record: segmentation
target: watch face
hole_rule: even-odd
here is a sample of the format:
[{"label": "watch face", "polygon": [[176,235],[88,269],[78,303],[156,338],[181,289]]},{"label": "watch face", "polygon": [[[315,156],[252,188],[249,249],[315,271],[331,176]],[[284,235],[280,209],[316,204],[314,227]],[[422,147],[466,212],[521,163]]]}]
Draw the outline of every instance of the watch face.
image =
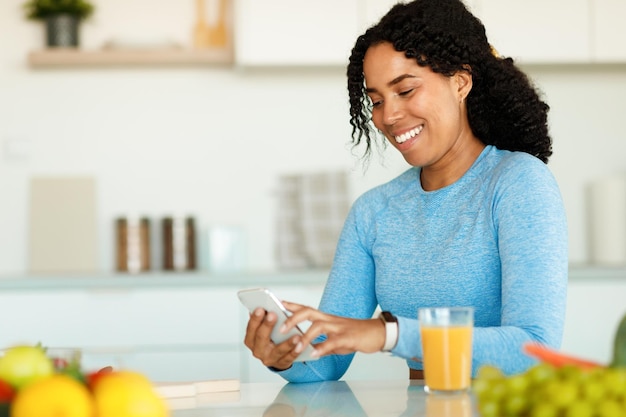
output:
[{"label": "watch face", "polygon": [[382,319],[386,322],[397,322],[397,318],[387,311],[382,311],[381,314]]}]

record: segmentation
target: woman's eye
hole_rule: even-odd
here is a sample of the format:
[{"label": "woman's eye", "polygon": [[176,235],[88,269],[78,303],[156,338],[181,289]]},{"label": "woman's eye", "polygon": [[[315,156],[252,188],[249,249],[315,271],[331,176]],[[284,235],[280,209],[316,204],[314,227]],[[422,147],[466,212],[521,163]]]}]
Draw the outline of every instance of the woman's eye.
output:
[{"label": "woman's eye", "polygon": [[368,97],[368,101],[370,106],[373,107],[378,107],[382,104],[382,100],[378,99],[374,99],[370,97]]},{"label": "woman's eye", "polygon": [[413,89],[409,89],[407,90],[402,91],[397,95],[402,96],[404,96],[409,95],[412,91],[413,93]]}]

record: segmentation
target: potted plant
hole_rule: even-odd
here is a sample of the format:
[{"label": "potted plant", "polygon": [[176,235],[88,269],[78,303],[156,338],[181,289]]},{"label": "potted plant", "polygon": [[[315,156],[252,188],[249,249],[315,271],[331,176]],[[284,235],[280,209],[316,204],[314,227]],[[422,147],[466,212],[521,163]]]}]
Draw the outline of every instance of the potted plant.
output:
[{"label": "potted plant", "polygon": [[47,45],[50,47],[77,47],[79,44],[79,23],[83,20],[91,16],[94,10],[94,6],[87,0],[28,0],[23,4],[27,19],[44,21],[46,25],[46,33]]}]

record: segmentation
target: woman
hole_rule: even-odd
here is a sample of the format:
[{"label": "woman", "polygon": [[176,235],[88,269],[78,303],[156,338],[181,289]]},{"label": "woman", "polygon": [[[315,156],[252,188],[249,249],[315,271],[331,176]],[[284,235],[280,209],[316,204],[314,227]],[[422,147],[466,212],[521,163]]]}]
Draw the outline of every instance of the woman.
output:
[{"label": "woman", "polygon": [[[522,344],[533,341],[557,348],[561,342],[565,312],[567,277],[567,227],[560,191],[546,164],[552,152],[547,123],[548,105],[541,100],[527,77],[508,59],[500,58],[487,41],[483,25],[457,0],[419,0],[395,6],[376,24],[359,37],[352,51],[347,73],[354,146],[364,143],[368,157],[377,130],[413,167],[388,183],[372,189],[356,200],[345,223],[319,310],[292,303],[284,303],[295,314],[286,322],[287,329],[306,319],[313,323],[304,336],[275,346],[268,339],[275,317],[260,310],[250,317],[245,342],[256,358],[289,381],[338,380],[349,366],[355,352],[387,351],[406,359],[414,377],[421,377],[421,341],[416,317],[419,306],[472,306],[475,310],[472,369],[474,373],[484,364],[496,365],[509,375],[526,370],[534,362],[521,351]],[[306,363],[292,362],[304,345],[314,341],[319,360]],[[371,317],[378,305],[388,313],[385,322]]]}]

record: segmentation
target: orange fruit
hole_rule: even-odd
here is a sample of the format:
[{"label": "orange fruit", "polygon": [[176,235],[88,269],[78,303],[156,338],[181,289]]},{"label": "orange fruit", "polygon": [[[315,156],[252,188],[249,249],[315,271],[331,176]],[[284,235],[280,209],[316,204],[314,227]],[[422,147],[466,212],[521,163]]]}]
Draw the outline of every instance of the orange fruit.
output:
[{"label": "orange fruit", "polygon": [[33,382],[18,392],[11,406],[11,417],[92,417],[94,413],[94,405],[93,400],[86,386],[71,377],[61,374],[56,374],[49,377]]},{"label": "orange fruit", "polygon": [[169,417],[169,411],[165,402],[156,392],[148,378],[139,372],[119,370],[106,373],[98,377],[92,389],[96,408],[96,416],[101,417]]}]

